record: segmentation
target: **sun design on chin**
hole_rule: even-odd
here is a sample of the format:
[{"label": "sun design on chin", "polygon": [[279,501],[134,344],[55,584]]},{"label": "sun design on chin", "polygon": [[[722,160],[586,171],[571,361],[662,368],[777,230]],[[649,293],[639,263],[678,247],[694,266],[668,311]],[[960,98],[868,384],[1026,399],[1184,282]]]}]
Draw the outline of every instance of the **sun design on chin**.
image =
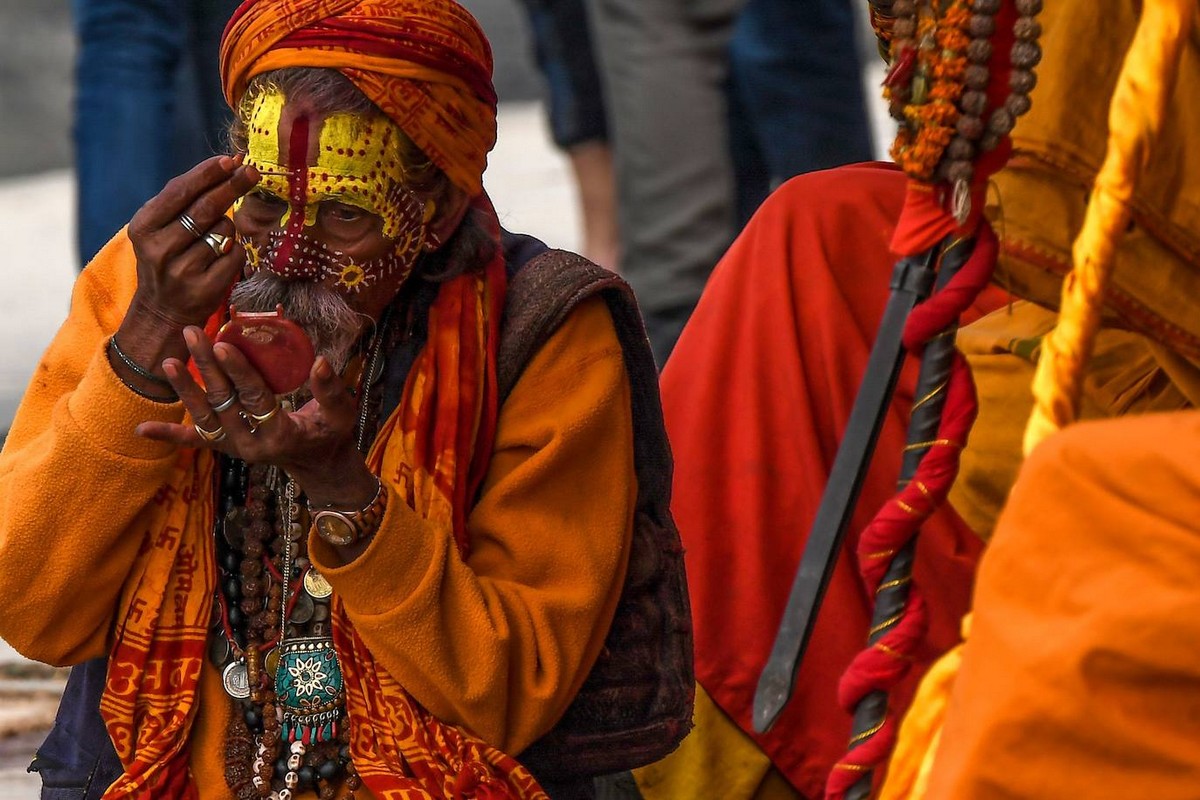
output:
[{"label": "sun design on chin", "polygon": [[338,285],[346,289],[357,291],[366,284],[368,277],[366,271],[360,266],[352,262],[343,265],[338,278]]},{"label": "sun design on chin", "polygon": [[262,258],[260,249],[250,238],[242,238],[239,241],[245,252],[247,265],[253,270],[259,270]]}]

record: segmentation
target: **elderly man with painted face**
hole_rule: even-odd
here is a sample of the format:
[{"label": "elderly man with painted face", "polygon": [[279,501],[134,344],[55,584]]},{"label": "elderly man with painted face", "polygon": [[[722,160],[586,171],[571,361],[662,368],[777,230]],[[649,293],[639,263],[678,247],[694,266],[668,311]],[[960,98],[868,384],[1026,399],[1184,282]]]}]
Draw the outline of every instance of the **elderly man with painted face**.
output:
[{"label": "elderly man with painted face", "polygon": [[[514,758],[556,724],[593,668],[623,590],[641,478],[634,447],[639,392],[657,398],[645,333],[601,291],[569,305],[527,286],[523,306],[553,321],[516,356],[506,350],[513,294],[534,262],[551,278],[572,257],[502,232],[480,180],[496,131],[489,48],[474,19],[450,0],[248,1],[226,29],[221,56],[226,95],[237,112],[233,157],[212,158],[170,182],[80,275],[69,317],[38,368],[0,459],[0,635],[33,659],[77,666],[55,730],[34,763],[49,787],[73,787],[77,796],[165,798],[542,797],[538,779]],[[231,310],[269,312],[279,306],[308,333],[318,354],[302,389],[278,398],[267,381],[279,362],[252,364],[251,349],[213,340]]]}]

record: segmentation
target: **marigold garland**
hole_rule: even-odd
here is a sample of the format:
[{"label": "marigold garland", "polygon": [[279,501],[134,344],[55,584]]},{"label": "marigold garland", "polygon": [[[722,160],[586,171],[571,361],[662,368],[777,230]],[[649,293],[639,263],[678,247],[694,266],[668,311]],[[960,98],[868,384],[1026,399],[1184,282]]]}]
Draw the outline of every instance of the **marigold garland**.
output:
[{"label": "marigold garland", "polygon": [[[892,158],[912,178],[925,181],[933,179],[938,165],[954,135],[960,112],[957,104],[963,93],[963,81],[967,65],[966,49],[970,39],[967,29],[971,14],[967,0],[933,1],[918,16],[916,30],[916,65],[911,87],[905,80],[890,80],[885,84],[884,95],[903,122],[891,149]],[[905,50],[914,48],[914,40],[897,36],[891,41],[891,64],[897,65],[906,63]],[[919,87],[928,84],[926,92]]]}]

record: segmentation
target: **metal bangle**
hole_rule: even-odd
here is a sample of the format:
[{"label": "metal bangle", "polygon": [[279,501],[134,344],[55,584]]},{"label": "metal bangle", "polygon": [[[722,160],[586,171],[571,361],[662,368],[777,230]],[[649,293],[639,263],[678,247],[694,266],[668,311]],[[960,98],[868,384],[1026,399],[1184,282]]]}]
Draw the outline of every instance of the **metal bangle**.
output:
[{"label": "metal bangle", "polygon": [[125,387],[140,397],[153,402],[161,404],[168,405],[178,402],[180,398],[177,394],[165,395],[157,395],[149,393],[130,383],[122,378],[118,375],[117,377]]},{"label": "metal bangle", "polygon": [[164,386],[171,387],[170,381],[163,377],[156,375],[149,370],[143,367],[137,363],[120,348],[114,333],[110,338],[108,344],[109,350],[128,368],[135,374],[144,379],[153,383]]},{"label": "metal bangle", "polygon": [[[179,395],[173,391],[166,395],[153,394],[142,389],[124,378],[114,368],[114,373],[120,382],[133,393],[144,399],[157,403],[169,405],[179,401]],[[110,339],[107,351],[115,353],[120,357],[124,356],[115,345],[115,339]],[[121,361],[136,372],[135,365],[130,362],[127,357],[122,357]],[[170,384],[165,381],[154,380],[155,383],[165,383],[169,388]]]}]

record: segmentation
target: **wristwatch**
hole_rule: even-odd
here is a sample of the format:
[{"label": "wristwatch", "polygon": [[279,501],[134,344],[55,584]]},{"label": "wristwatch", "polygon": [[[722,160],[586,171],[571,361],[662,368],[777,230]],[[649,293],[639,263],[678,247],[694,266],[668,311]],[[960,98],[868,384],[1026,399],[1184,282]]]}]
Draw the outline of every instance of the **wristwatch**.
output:
[{"label": "wristwatch", "polygon": [[348,546],[369,537],[375,533],[381,521],[386,507],[387,494],[380,480],[376,496],[366,507],[357,511],[346,511],[330,508],[310,509],[313,527],[320,538],[331,545],[342,547]]}]

